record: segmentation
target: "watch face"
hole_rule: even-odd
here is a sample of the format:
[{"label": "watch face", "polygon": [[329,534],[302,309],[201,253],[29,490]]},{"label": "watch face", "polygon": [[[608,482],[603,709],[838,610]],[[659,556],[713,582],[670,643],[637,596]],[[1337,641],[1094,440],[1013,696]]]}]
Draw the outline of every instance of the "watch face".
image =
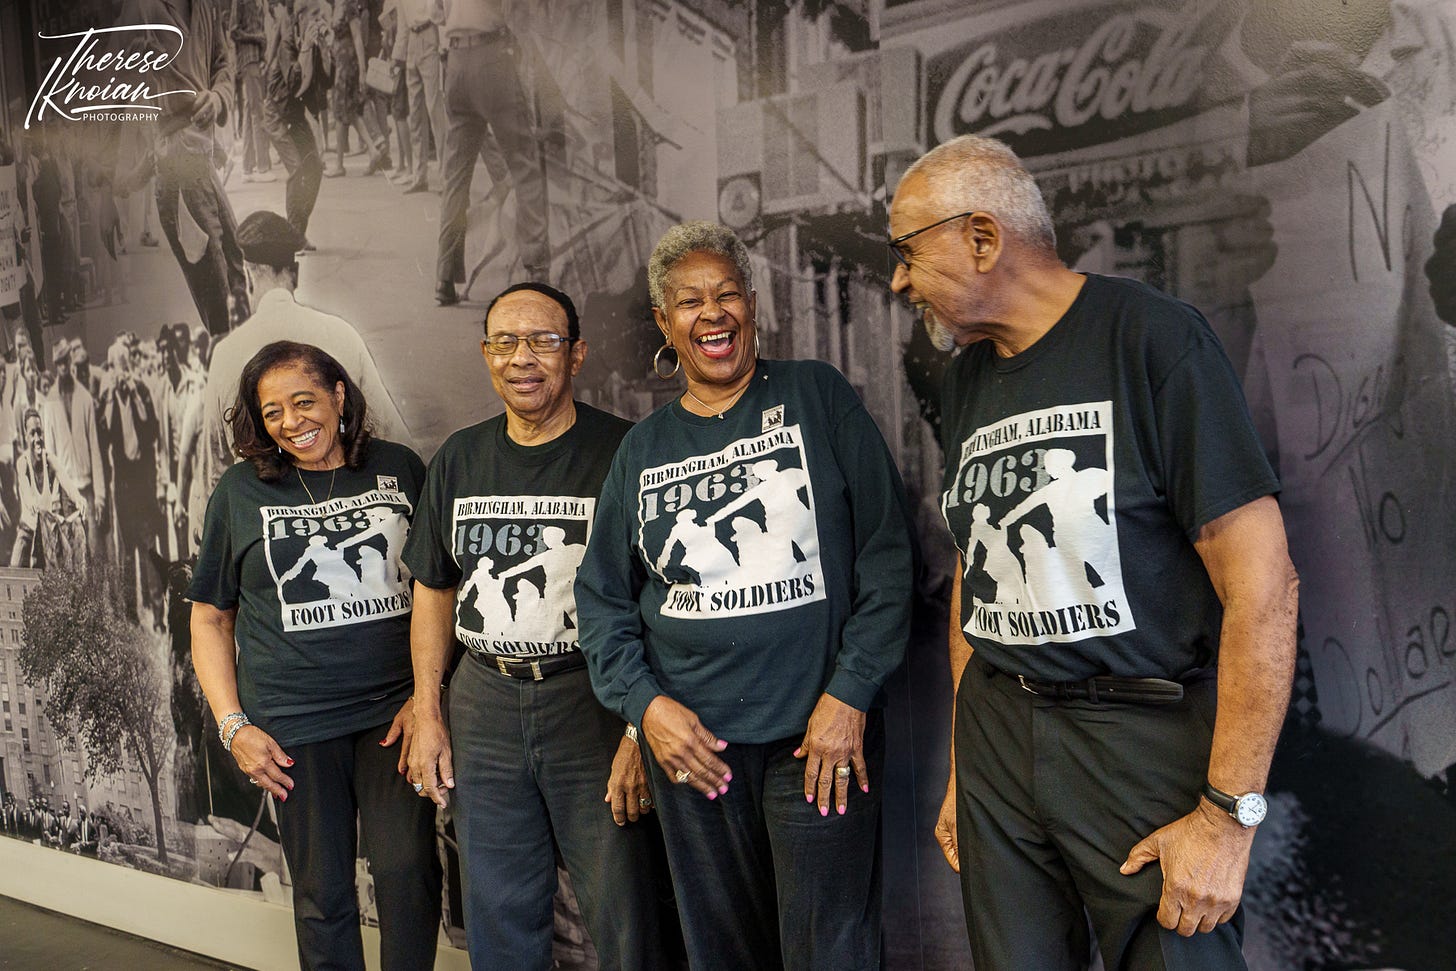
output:
[{"label": "watch face", "polygon": [[1239,797],[1235,805],[1235,818],[1242,825],[1246,827],[1254,827],[1263,821],[1267,813],[1267,803],[1263,796],[1257,793],[1250,793]]}]

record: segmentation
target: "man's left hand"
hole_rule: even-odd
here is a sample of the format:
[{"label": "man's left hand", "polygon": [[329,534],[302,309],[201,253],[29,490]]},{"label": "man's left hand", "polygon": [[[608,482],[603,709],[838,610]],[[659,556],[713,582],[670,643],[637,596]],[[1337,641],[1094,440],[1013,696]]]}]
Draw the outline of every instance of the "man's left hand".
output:
[{"label": "man's left hand", "polygon": [[1206,933],[1233,917],[1241,897],[1254,831],[1243,827],[1226,814],[1201,798],[1195,811],[1159,829],[1133,847],[1119,871],[1126,876],[1138,873],[1145,864],[1158,859],[1163,871],[1163,890],[1157,914],[1158,924],[1187,938],[1198,932]]},{"label": "man's left hand", "polygon": [[826,693],[821,696],[810,718],[803,741],[794,753],[795,758],[805,758],[804,793],[808,802],[817,802],[821,816],[828,816],[831,786],[833,788],[837,813],[842,816],[846,811],[850,769],[852,769],[863,792],[869,792],[869,776],[863,753],[863,737],[866,721],[865,713]]},{"label": "man's left hand", "polygon": [[652,810],[653,806],[639,745],[624,735],[613,760],[605,801],[610,804],[612,816],[618,827],[637,820]]}]

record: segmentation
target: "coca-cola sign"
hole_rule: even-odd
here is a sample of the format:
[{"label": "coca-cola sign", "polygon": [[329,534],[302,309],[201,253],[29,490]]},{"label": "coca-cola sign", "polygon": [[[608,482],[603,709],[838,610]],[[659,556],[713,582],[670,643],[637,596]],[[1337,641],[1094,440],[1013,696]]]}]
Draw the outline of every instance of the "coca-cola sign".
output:
[{"label": "coca-cola sign", "polygon": [[1231,4],[1199,2],[1177,9],[1121,4],[1080,9],[1020,24],[930,57],[928,64],[932,140],[937,143],[967,132],[999,137],[1026,157],[1124,138],[1199,112],[1210,65],[1234,21]]}]

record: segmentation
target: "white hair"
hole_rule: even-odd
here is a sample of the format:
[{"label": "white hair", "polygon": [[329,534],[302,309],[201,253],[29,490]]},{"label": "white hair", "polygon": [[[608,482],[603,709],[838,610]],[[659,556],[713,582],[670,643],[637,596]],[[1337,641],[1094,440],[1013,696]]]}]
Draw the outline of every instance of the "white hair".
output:
[{"label": "white hair", "polygon": [[660,238],[651,255],[648,266],[648,283],[651,302],[654,307],[664,307],[666,276],[677,264],[692,252],[708,252],[722,256],[734,264],[743,285],[747,290],[752,291],[752,276],[747,247],[731,229],[709,221],[697,220],[682,223],[671,228]]},{"label": "white hair", "polygon": [[921,176],[944,215],[972,209],[992,214],[1019,242],[1049,253],[1055,253],[1055,233],[1050,213],[1035,181],[1012,150],[999,140],[973,135],[963,135],[938,145],[916,160],[901,177],[901,185],[912,176]]}]

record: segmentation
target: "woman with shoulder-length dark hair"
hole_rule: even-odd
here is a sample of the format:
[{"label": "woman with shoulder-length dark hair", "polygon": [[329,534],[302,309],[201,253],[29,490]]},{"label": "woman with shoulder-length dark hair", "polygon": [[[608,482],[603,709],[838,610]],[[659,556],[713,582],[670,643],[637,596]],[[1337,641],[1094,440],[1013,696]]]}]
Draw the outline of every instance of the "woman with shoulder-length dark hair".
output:
[{"label": "woman with shoulder-length dark hair", "polygon": [[606,479],[575,590],[580,622],[579,642],[600,700],[640,729],[692,968],[878,968],[880,950],[880,787],[884,777],[883,684],[904,658],[915,557],[903,485],[877,427],[849,382],[827,363],[760,358],[748,250],[730,229],[702,221],[672,227],[658,243],[647,266],[653,313],[665,342],[654,360],[661,378],[684,377],[683,392],[626,433]]},{"label": "woman with shoulder-length dark hair", "polygon": [[374,877],[385,970],[432,967],[441,906],[432,803],[416,798],[398,774],[399,760],[388,746],[403,735],[407,750],[412,676],[409,637],[411,577],[399,559],[424,479],[424,465],[408,447],[370,437],[364,395],[334,358],[312,345],[283,341],[264,346],[245,366],[229,418],[235,454],[246,460],[224,472],[209,502],[195,575],[189,591],[194,666],[225,746],[251,781],[277,799],[280,840],[294,880],[294,911],[301,967],[364,969],[354,879],[359,829]]}]

